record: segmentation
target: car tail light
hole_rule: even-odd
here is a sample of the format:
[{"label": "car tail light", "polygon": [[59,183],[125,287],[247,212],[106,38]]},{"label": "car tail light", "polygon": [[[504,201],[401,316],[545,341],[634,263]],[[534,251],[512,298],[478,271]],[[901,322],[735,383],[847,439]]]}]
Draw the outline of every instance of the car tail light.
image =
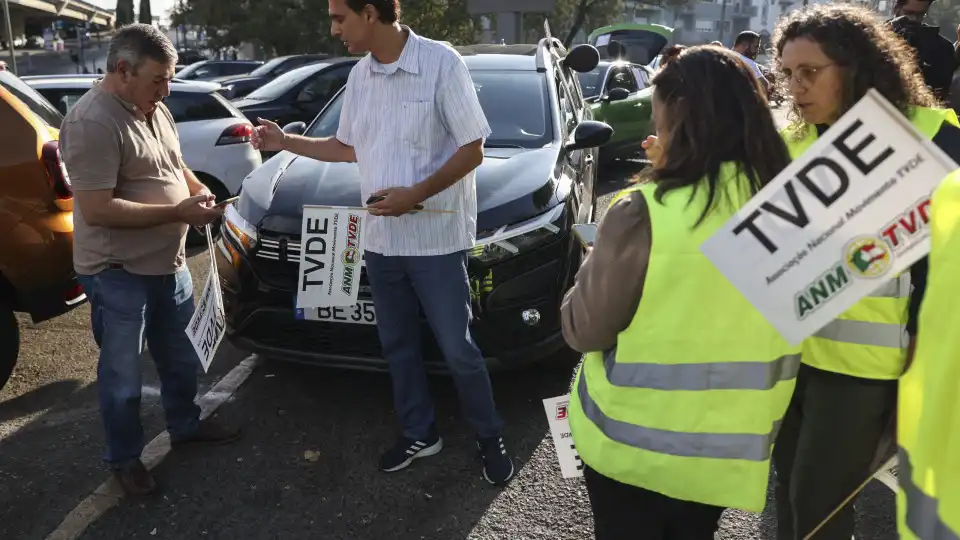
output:
[{"label": "car tail light", "polygon": [[244,143],[249,142],[253,131],[253,126],[248,123],[242,123],[233,125],[225,129],[221,134],[216,144],[217,146]]},{"label": "car tail light", "polygon": [[42,146],[41,155],[41,159],[44,165],[48,181],[57,199],[63,200],[73,198],[73,193],[68,173],[60,154],[58,141],[49,141]]}]

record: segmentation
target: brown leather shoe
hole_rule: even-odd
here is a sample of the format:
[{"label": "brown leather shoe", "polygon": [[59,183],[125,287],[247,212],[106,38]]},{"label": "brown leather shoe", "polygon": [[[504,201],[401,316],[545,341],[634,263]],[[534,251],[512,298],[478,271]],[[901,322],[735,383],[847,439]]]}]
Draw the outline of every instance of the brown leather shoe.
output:
[{"label": "brown leather shoe", "polygon": [[151,474],[142,462],[138,459],[136,461],[117,469],[112,470],[115,479],[125,494],[134,497],[147,495],[155,491],[157,486]]},{"label": "brown leather shoe", "polygon": [[226,428],[218,423],[208,419],[200,422],[198,428],[192,435],[182,439],[171,441],[171,446],[174,448],[197,445],[219,445],[234,442],[240,438],[241,434],[239,429]]}]

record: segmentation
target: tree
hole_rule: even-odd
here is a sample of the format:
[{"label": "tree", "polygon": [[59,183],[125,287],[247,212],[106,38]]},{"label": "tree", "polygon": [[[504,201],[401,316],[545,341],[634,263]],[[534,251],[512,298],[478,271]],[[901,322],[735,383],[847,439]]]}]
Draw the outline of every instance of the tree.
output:
[{"label": "tree", "polygon": [[151,25],[153,24],[153,20],[151,10],[151,4],[150,0],[140,0],[138,19],[140,23]]},{"label": "tree", "polygon": [[[321,52],[333,54],[346,54],[340,40],[331,36],[327,0],[244,0],[229,2],[221,0],[187,0],[183,10],[174,14],[174,24],[196,25],[204,28],[211,47],[216,48],[251,43],[260,47],[269,55]],[[455,43],[473,43],[476,28],[466,10],[466,0],[407,0],[402,3],[401,21],[422,35]]]},{"label": "tree", "polygon": [[116,15],[116,25],[117,27],[129,24],[134,22],[134,15],[133,0],[117,0]]}]

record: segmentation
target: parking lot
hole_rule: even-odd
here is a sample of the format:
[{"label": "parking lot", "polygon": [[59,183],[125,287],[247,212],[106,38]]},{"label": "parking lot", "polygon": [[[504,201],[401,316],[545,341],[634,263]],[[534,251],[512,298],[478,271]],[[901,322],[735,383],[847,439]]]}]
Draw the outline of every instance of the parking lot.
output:
[{"label": "parking lot", "polygon": [[[99,461],[102,444],[95,379],[97,350],[90,336],[87,305],[37,327],[24,322],[24,348],[14,378],[0,394],[0,512],[0,538],[23,540],[51,538],[116,539],[122,538],[339,539],[583,539],[591,537],[592,522],[582,481],[561,479],[540,400],[567,392],[574,366],[564,361],[494,375],[496,398],[507,423],[506,440],[520,467],[517,477],[503,490],[488,485],[481,477],[472,434],[458,416],[455,391],[443,376],[432,379],[440,424],[446,443],[443,453],[393,475],[378,473],[375,460],[396,434],[388,375],[314,368],[251,357],[224,342],[201,386],[205,407],[219,406],[213,414],[244,429],[243,440],[228,446],[166,454],[162,434],[148,449],[148,455],[163,457],[154,471],[162,491],[153,497],[133,502],[112,496],[107,473]],[[894,537],[894,498],[887,488],[873,481],[858,504],[860,537],[880,540]],[[719,539],[773,538],[775,516],[727,512]],[[161,434],[164,430],[157,377],[146,353],[142,414],[148,439]],[[607,168],[602,187],[601,212],[612,194],[639,170],[636,163]],[[202,287],[208,256],[202,252],[189,260],[197,288]]]}]

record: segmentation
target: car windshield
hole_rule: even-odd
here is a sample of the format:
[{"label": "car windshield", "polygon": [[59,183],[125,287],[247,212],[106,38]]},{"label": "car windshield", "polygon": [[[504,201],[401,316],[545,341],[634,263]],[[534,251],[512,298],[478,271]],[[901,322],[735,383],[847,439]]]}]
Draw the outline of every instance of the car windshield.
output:
[{"label": "car windshield", "polygon": [[276,99],[287,93],[306,78],[308,74],[314,73],[324,68],[330,64],[316,63],[289,71],[267,83],[248,95],[247,98],[258,100],[271,100]]},{"label": "car windshield", "polygon": [[256,69],[251,72],[249,76],[256,77],[265,76],[270,75],[273,70],[282,63],[288,59],[288,57],[279,57],[271,60],[260,66]]},{"label": "car windshield", "polygon": [[[477,70],[470,73],[478,93],[480,103],[492,131],[484,145],[489,147],[541,148],[552,140],[553,134],[552,125],[548,120],[548,101],[545,78],[542,74],[532,71],[497,71]],[[335,137],[338,127],[343,97],[342,91],[323,111],[306,134],[311,137]]]},{"label": "car windshield", "polygon": [[588,98],[595,97],[599,94],[602,87],[603,79],[602,78],[608,67],[607,65],[600,65],[593,70],[587,73],[577,73],[582,92],[583,98]]},{"label": "car windshield", "polygon": [[49,103],[41,94],[9,72],[5,71],[0,71],[0,86],[2,86],[20,100],[45,123],[52,127],[59,129],[62,123],[63,117],[54,106]]}]

